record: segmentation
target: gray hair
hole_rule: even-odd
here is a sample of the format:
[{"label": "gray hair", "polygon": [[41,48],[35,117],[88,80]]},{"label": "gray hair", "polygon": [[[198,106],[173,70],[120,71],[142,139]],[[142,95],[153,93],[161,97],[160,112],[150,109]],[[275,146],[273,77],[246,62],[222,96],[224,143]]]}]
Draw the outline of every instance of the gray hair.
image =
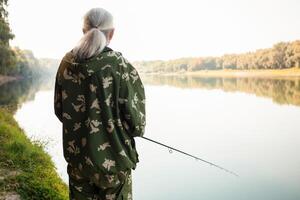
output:
[{"label": "gray hair", "polygon": [[108,41],[107,38],[108,32],[114,29],[113,22],[113,16],[109,12],[102,8],[92,8],[84,15],[83,22],[83,29],[84,35],[73,49],[73,53],[75,54],[76,60],[82,60],[93,56],[101,52],[104,48],[104,47],[108,45]]}]

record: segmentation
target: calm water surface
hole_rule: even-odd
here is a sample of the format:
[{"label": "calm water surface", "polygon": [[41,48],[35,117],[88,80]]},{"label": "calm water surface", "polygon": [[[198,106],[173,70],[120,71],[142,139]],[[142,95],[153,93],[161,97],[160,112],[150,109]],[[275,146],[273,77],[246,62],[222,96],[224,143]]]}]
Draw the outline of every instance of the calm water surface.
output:
[{"label": "calm water surface", "polygon": [[[300,81],[296,79],[286,80],[241,79],[201,78],[185,77],[144,77],[146,97],[147,124],[145,136],[157,140],[218,164],[234,171],[239,174],[241,178],[237,178],[218,169],[175,152],[171,153],[165,148],[139,138],[136,139],[137,147],[140,158],[137,169],[133,171],[133,197],[137,200],[198,200],[202,199],[213,200],[300,200],[300,157],[298,153],[300,149]],[[62,126],[54,114],[53,107],[53,81],[35,90],[33,97],[25,99],[15,114],[15,118],[24,129],[29,137],[49,142],[46,149],[52,157],[57,167],[57,171],[67,184],[68,178],[66,171],[66,163],[63,157],[62,142]]]}]

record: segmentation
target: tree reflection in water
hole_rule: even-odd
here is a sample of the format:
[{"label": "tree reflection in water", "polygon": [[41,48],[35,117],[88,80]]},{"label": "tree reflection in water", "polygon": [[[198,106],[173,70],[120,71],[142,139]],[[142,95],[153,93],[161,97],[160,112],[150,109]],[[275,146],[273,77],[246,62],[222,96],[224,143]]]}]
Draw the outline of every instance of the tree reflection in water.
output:
[{"label": "tree reflection in water", "polygon": [[244,92],[254,94],[258,96],[270,98],[277,104],[290,104],[300,106],[300,78],[265,78],[243,77],[239,78],[217,77],[203,77],[178,75],[178,76],[151,75],[144,75],[142,77],[144,84],[155,85],[166,85],[173,86],[181,88],[189,88],[212,89],[222,89],[223,91],[232,92],[238,91],[239,92]]}]

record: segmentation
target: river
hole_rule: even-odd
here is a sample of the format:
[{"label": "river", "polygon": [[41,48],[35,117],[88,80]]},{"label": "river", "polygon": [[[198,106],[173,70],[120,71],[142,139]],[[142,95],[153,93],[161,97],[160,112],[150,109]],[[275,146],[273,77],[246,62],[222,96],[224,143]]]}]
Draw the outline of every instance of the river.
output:
[{"label": "river", "polygon": [[[144,76],[143,80],[146,94],[146,111],[147,121],[145,136],[187,152],[227,168],[239,174],[238,178],[205,163],[167,149],[163,147],[140,138],[136,139],[140,162],[133,172],[133,197],[137,200],[197,200],[201,199],[218,200],[300,200],[300,157],[297,153],[300,149],[300,79],[294,78],[274,79],[252,78],[207,78],[175,76]],[[54,114],[53,107],[53,77],[46,82],[40,82],[27,87],[18,84],[0,87],[1,95],[0,104],[7,104],[11,102],[18,104],[14,117],[30,138],[47,142],[46,150],[51,156],[62,179],[67,183],[66,163],[63,157],[62,144],[62,126]]]}]

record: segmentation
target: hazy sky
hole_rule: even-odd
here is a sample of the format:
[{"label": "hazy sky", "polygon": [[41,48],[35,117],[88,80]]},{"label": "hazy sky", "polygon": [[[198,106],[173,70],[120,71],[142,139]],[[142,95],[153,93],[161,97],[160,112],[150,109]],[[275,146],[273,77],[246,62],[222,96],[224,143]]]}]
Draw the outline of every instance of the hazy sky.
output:
[{"label": "hazy sky", "polygon": [[110,46],[113,50],[121,51],[125,57],[132,61],[140,60],[167,59],[194,56],[214,56],[226,53],[237,53],[255,50],[259,48],[267,48],[280,41],[288,41],[300,39],[300,0],[150,0],[46,0],[9,0],[9,20],[11,28],[16,37],[11,43],[14,46],[18,46],[23,49],[31,49],[37,57],[61,58],[65,53],[73,48],[82,35],[82,18],[86,11],[93,7],[102,7],[113,13],[115,24],[115,34]]}]

